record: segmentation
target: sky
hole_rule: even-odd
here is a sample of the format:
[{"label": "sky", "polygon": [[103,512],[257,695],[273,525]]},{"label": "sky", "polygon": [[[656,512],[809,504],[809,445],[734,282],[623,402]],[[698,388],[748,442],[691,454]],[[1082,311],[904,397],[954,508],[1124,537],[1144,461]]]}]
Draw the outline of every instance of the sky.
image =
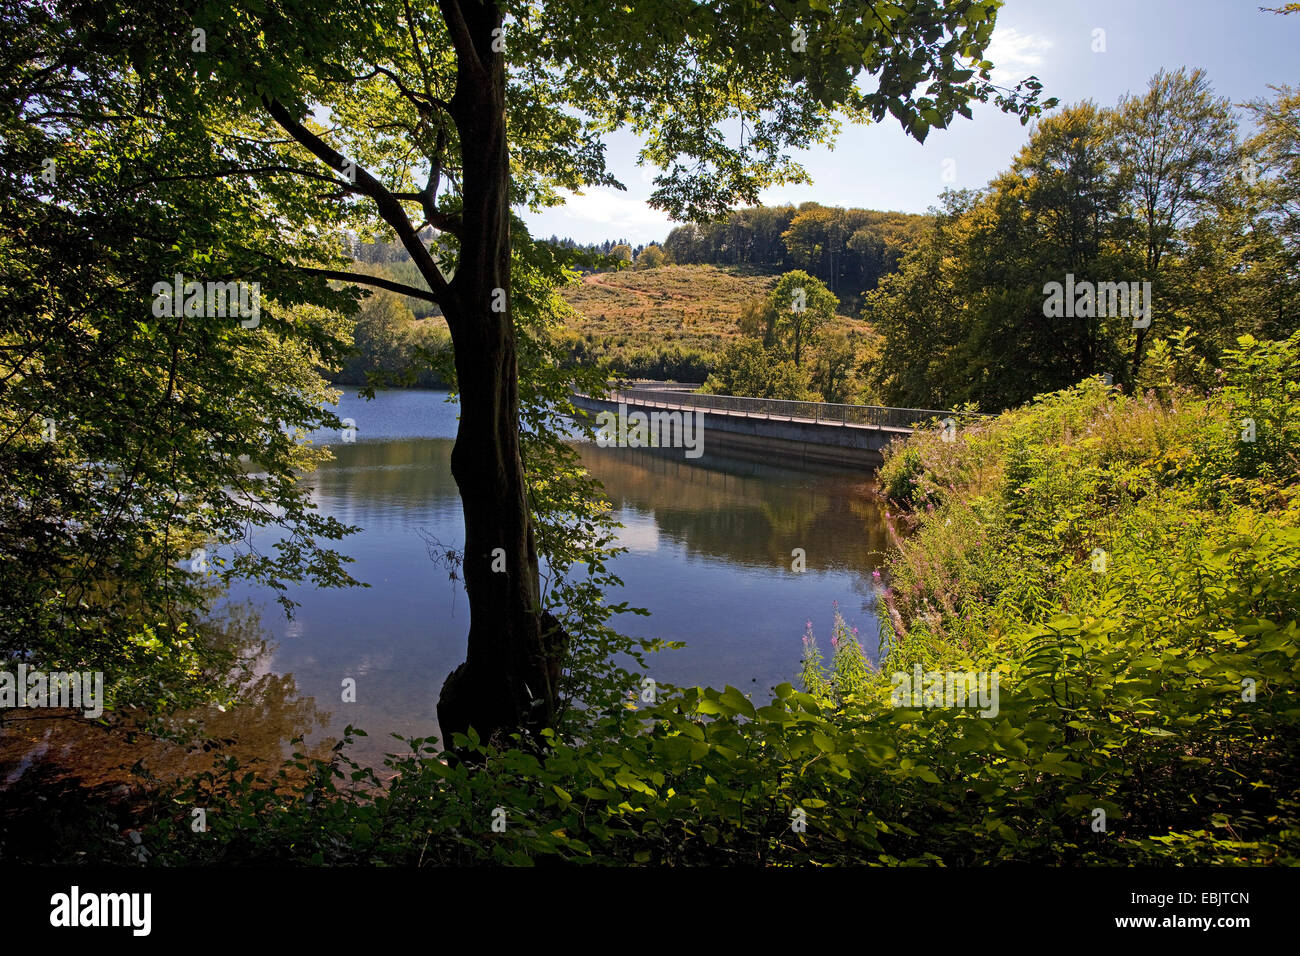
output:
[{"label": "sky", "polygon": [[[994,82],[1008,87],[1032,73],[1044,83],[1042,98],[1055,97],[1064,105],[1090,99],[1100,106],[1112,106],[1126,93],[1141,93],[1159,68],[1203,67],[1216,93],[1236,104],[1270,96],[1269,85],[1300,84],[1300,14],[1285,16],[1262,12],[1260,6],[1282,6],[1283,0],[1009,0],[1000,11],[987,58],[995,64]],[[1028,129],[992,105],[975,104],[971,121],[957,116],[948,130],[932,130],[924,146],[907,136],[892,117],[872,126],[845,126],[833,150],[793,151],[812,177],[810,185],[773,187],[760,196],[765,206],[814,201],[829,205],[922,213],[935,204],[944,188],[979,188],[1008,166],[1027,139]],[[664,239],[674,223],[647,203],[654,171],[636,165],[639,141],[622,131],[606,138],[608,165],[627,190],[595,189],[571,197],[564,207],[522,215],[536,237],[569,236],[582,243],[625,238],[635,245]]]}]

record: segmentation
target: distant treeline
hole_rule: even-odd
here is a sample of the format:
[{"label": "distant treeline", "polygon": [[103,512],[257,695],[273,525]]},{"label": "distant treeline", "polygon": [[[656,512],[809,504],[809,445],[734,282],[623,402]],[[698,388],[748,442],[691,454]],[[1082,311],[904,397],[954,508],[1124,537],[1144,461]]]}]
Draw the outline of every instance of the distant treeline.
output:
[{"label": "distant treeline", "polygon": [[912,214],[825,206],[812,201],[796,206],[753,207],[736,211],[721,220],[699,225],[687,224],[672,229],[662,247],[669,262],[680,264],[752,265],[779,273],[799,268],[823,281],[848,309],[856,310],[864,294],[875,289],[882,277],[895,271],[902,254],[927,226],[931,217]]},{"label": "distant treeline", "polygon": [[617,257],[631,262],[634,269],[676,264],[746,265],[775,274],[801,269],[822,280],[849,310],[857,311],[865,294],[875,289],[883,276],[895,271],[903,252],[925,229],[933,217],[906,213],[827,206],[814,202],[800,204],[740,209],[717,221],[674,227],[664,242],[634,246],[624,239],[585,244],[568,237],[551,236],[547,242],[561,248]]},{"label": "distant treeline", "polygon": [[450,336],[442,317],[417,318],[405,303],[415,301],[384,290],[377,290],[362,301],[360,310],[355,317],[354,343],[355,351],[347,357],[338,372],[326,375],[331,385],[435,388],[446,386],[450,380]]},{"label": "distant treeline", "polygon": [[[406,286],[427,291],[429,287],[405,248],[400,241],[384,242],[362,242],[353,240],[348,251],[355,263],[355,271],[388,279]],[[442,315],[441,311],[436,304],[424,299],[407,296],[398,296],[416,320]],[[432,229],[426,229],[420,236],[428,246],[434,235]]]},{"label": "distant treeline", "polygon": [[580,243],[570,237],[560,237],[553,234],[550,238],[546,240],[547,244],[561,248],[602,255],[618,255],[616,251],[621,247],[627,248],[633,258],[640,255],[645,248],[645,244],[633,246],[625,237],[615,240],[607,239],[599,243]]},{"label": "distant treeline", "polygon": [[604,341],[592,341],[590,337],[569,333],[561,340],[567,354],[563,365],[604,365],[615,375],[635,379],[650,379],[700,384],[706,380],[716,365],[718,355],[689,345],[666,344],[656,348],[642,347],[621,348]]},{"label": "distant treeline", "polygon": [[[841,301],[846,311],[857,311],[865,294],[876,289],[882,277],[896,271],[901,257],[933,221],[933,216],[840,207],[809,203],[740,209],[722,219],[702,224],[687,224],[673,228],[664,242],[634,245],[624,238],[583,244],[570,237],[552,236],[544,242],[558,248],[621,259],[636,268],[652,268],[674,264],[749,265],[777,275],[799,268],[822,280]],[[358,262],[382,267],[379,271],[401,281],[425,287],[405,250],[399,242],[355,243],[352,252]],[[406,300],[417,317],[437,313],[428,303]],[[598,267],[584,267],[583,272],[608,271]]]},{"label": "distant treeline", "polygon": [[[664,242],[634,246],[625,239],[588,243],[554,235],[544,242],[557,248],[624,261],[635,271],[676,264],[748,267],[775,275],[799,269],[822,281],[839,299],[842,311],[853,315],[884,277],[896,271],[903,254],[931,227],[933,216],[837,207],[808,202],[802,204],[740,209],[715,222],[675,227]],[[569,360],[579,363],[608,362],[620,374],[701,382],[714,368],[718,354],[675,343],[670,347],[615,349],[575,339]],[[354,243],[351,252],[361,270],[414,287],[428,288],[399,242]],[[344,373],[347,381],[392,365],[391,357],[381,362],[374,353],[353,361]],[[416,321],[441,315],[436,305],[418,298],[400,297]],[[609,271],[599,262],[581,266],[584,272]],[[359,346],[366,338],[364,330],[358,330]]]}]

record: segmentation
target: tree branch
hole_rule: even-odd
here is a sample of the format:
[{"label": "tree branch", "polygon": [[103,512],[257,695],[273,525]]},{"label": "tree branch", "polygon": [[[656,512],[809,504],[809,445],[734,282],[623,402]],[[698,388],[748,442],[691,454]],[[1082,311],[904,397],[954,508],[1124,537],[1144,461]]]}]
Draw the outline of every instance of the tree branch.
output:
[{"label": "tree branch", "polygon": [[418,193],[394,193],[395,198],[405,201],[420,202],[423,206],[425,218],[428,224],[432,225],[439,230],[460,237],[463,223],[459,214],[451,213],[444,213],[437,210],[427,202],[428,196],[427,191]]},{"label": "tree branch", "polygon": [[[371,174],[354,162],[356,190],[372,199],[380,216],[396,233],[435,295],[448,294],[449,284],[412,225],[399,200]],[[273,119],[299,143],[328,166],[341,171],[349,165],[347,159],[296,119],[280,101],[264,96],[263,101]]]},{"label": "tree branch", "polygon": [[432,292],[375,276],[304,266],[297,266],[300,271],[334,280],[364,285],[370,285],[410,297],[432,302],[439,303],[439,297]]},{"label": "tree branch", "polygon": [[444,111],[450,116],[452,107],[447,102],[431,94],[422,94],[408,88],[394,72],[381,66],[375,66],[370,74],[363,76],[353,77],[354,80],[368,80],[377,75],[382,75],[389,79],[396,86],[400,93],[414,105],[421,116],[426,116],[436,108]]},{"label": "tree branch", "polygon": [[229,176],[254,175],[263,173],[282,172],[305,177],[329,183],[342,189],[346,192],[361,192],[357,188],[346,183],[341,183],[334,178],[309,170],[286,165],[266,165],[253,167],[237,167],[226,170],[209,170],[198,173],[151,177],[121,186],[121,189],[128,192],[147,186],[170,182],[221,178]]}]

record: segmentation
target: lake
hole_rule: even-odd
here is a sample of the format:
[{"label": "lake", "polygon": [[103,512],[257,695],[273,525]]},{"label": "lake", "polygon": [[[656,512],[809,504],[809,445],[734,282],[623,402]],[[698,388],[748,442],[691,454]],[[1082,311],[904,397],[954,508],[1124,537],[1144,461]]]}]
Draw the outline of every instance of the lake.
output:
[{"label": "lake", "polygon": [[[879,506],[870,498],[870,471],[785,466],[778,460],[748,460],[710,452],[706,419],[703,457],[686,460],[682,450],[600,447],[583,442],[581,460],[603,483],[622,527],[619,543],[628,550],[611,565],[626,586],[608,599],[646,608],[651,616],[624,615],[615,621],[626,634],[686,642],[686,648],[651,655],[646,673],[662,683],[737,687],[758,698],[798,674],[805,622],[810,621],[826,654],[835,601],[873,657],[880,641],[871,574],[884,556],[886,536]],[[339,550],[355,560],[347,570],[370,587],[338,590],[300,586],[288,594],[301,605],[288,621],[268,591],[242,584],[231,589],[230,603],[252,603],[271,639],[260,669],[286,678],[321,711],[315,735],[338,735],[349,722],[369,732],[353,753],[366,764],[401,746],[386,734],[437,735],[436,702],[443,679],[464,657],[469,608],[459,584],[429,558],[425,534],[454,549],[463,545],[463,519],[449,462],[458,416],[444,391],[387,391],[368,402],[348,390],[337,413],[356,422],[355,442],[344,442],[341,435],[318,435],[336,457],[308,478],[320,511],[363,530],[340,543]],[[344,679],[356,680],[356,703],[341,702]],[[806,551],[806,572],[791,571],[794,548]],[[264,549],[274,536],[266,535],[256,541]]]}]

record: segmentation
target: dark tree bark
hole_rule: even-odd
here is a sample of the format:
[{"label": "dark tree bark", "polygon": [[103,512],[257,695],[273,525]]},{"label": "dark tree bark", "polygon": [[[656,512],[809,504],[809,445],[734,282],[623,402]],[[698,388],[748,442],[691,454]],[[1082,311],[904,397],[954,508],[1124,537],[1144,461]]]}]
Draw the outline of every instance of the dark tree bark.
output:
[{"label": "dark tree bark", "polygon": [[[466,659],[444,682],[437,709],[443,740],[473,728],[482,740],[519,730],[531,733],[554,725],[562,666],[570,639],[553,616],[543,613],[537,552],[521,454],[516,339],[510,304],[511,234],[509,153],[506,124],[507,79],[501,9],[484,0],[438,0],[457,59],[456,87],[449,102],[401,86],[401,92],[423,112],[441,111],[456,127],[460,146],[462,210],[449,216],[435,207],[446,137],[440,133],[428,185],[421,193],[394,193],[311,131],[281,101],[263,98],[270,115],[298,142],[330,168],[349,174],[343,190],[371,198],[380,217],[393,228],[432,291],[401,290],[439,303],[451,333],[460,396],[460,420],[451,463],[462,501],[466,531],[463,576],[471,612]],[[448,282],[401,203],[419,200],[427,222],[459,239],[459,257],[454,277]],[[392,288],[394,284],[360,275],[308,268],[316,276]]]},{"label": "dark tree bark", "polygon": [[[461,214],[446,217],[435,209],[439,156],[425,194],[394,194],[315,135],[274,98],[265,101],[271,116],[302,145],[334,170],[352,169],[354,175],[346,190],[372,198],[378,213],[394,230],[433,291],[423,295],[440,304],[452,336],[460,399],[460,420],[451,463],[462,501],[466,530],[463,574],[470,610],[467,658],[444,682],[437,709],[444,744],[472,727],[484,741],[498,732],[535,731],[554,725],[561,666],[567,650],[567,637],[552,616],[542,614],[538,561],[520,448],[516,341],[510,308],[510,175],[505,106],[507,76],[503,54],[491,48],[502,43],[500,9],[477,0],[438,0],[457,55],[457,89],[448,104],[425,97],[422,106],[444,110],[458,129],[462,159]],[[460,256],[454,278],[448,283],[401,206],[406,199],[420,199],[429,221],[460,239]],[[314,274],[383,286],[370,278],[311,268]]]},{"label": "dark tree bark", "polygon": [[446,680],[437,708],[443,739],[473,727],[484,740],[497,731],[538,730],[554,721],[559,649],[543,636],[537,554],[520,450],[516,342],[510,309],[510,175],[505,110],[506,74],[503,55],[491,49],[502,17],[494,4],[439,0],[458,58],[457,85],[449,106],[461,142],[463,174],[459,265],[441,304],[452,335],[460,399],[460,422],[450,465],[463,502],[466,532],[463,572],[470,610],[467,658]]}]

